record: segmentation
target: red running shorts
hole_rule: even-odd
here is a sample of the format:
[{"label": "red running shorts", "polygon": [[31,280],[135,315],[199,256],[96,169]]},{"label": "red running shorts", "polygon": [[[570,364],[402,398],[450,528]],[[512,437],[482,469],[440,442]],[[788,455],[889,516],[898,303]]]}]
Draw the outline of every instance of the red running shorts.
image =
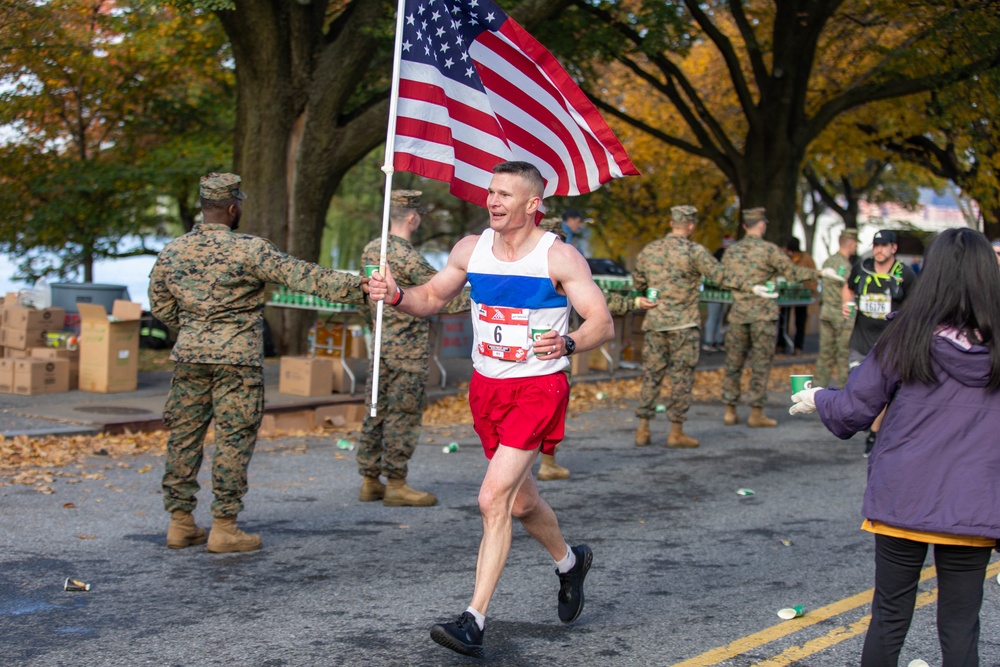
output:
[{"label": "red running shorts", "polygon": [[475,429],[481,440],[486,457],[491,460],[499,445],[530,451],[541,447],[542,453],[551,455],[564,437],[565,418],[569,399],[569,386],[566,374],[561,372],[538,377],[503,379],[492,379],[474,371],[469,390],[469,401]]}]

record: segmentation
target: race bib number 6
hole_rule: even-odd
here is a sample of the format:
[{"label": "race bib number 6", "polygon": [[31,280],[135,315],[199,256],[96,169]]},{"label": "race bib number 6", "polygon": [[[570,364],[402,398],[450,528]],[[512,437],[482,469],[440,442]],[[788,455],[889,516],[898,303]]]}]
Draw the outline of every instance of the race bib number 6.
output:
[{"label": "race bib number 6", "polygon": [[529,309],[479,305],[475,322],[479,342],[478,353],[499,360],[515,362],[526,362],[529,350]]}]

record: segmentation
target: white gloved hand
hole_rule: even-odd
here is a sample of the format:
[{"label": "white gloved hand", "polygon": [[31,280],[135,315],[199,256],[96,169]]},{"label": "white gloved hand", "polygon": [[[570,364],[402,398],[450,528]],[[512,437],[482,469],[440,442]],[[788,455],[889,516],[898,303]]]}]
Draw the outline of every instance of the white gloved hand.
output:
[{"label": "white gloved hand", "polygon": [[821,387],[813,387],[803,390],[791,396],[793,404],[789,409],[789,414],[793,415],[804,414],[810,414],[816,412],[815,397],[815,393],[822,389]]},{"label": "white gloved hand", "polygon": [[845,277],[839,275],[835,269],[831,267],[827,267],[822,269],[820,273],[823,278],[827,278],[841,283],[845,283],[846,281]]},{"label": "white gloved hand", "polygon": [[777,291],[769,291],[766,286],[762,285],[752,285],[752,291],[756,296],[768,299],[777,299],[779,295]]}]

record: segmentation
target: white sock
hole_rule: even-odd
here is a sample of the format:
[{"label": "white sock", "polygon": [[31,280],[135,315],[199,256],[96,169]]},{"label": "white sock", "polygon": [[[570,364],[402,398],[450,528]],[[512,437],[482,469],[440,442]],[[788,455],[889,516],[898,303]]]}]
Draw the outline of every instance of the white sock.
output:
[{"label": "white sock", "polygon": [[475,609],[470,606],[465,610],[473,615],[480,630],[484,629],[485,620],[485,616]]},{"label": "white sock", "polygon": [[563,559],[555,563],[557,569],[559,573],[565,573],[570,571],[576,564],[576,555],[567,543],[567,554]]}]

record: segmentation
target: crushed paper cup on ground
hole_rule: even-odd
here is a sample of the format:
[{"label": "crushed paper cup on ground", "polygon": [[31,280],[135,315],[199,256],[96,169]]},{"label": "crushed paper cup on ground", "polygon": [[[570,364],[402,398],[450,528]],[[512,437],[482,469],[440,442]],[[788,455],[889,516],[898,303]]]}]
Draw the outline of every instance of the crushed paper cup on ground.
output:
[{"label": "crushed paper cup on ground", "polygon": [[929,667],[928,663],[921,659],[916,659],[908,662],[908,667]]},{"label": "crushed paper cup on ground", "polygon": [[91,585],[82,581],[70,578],[67,578],[64,583],[64,591],[73,592],[85,592],[90,591]]},{"label": "crushed paper cup on ground", "polygon": [[741,488],[736,490],[736,494],[742,496],[754,496],[755,492],[751,489],[747,488]]},{"label": "crushed paper cup on ground", "polygon": [[804,608],[802,605],[780,609],[777,613],[777,615],[784,620],[790,620],[794,618],[801,617],[804,613]]}]

